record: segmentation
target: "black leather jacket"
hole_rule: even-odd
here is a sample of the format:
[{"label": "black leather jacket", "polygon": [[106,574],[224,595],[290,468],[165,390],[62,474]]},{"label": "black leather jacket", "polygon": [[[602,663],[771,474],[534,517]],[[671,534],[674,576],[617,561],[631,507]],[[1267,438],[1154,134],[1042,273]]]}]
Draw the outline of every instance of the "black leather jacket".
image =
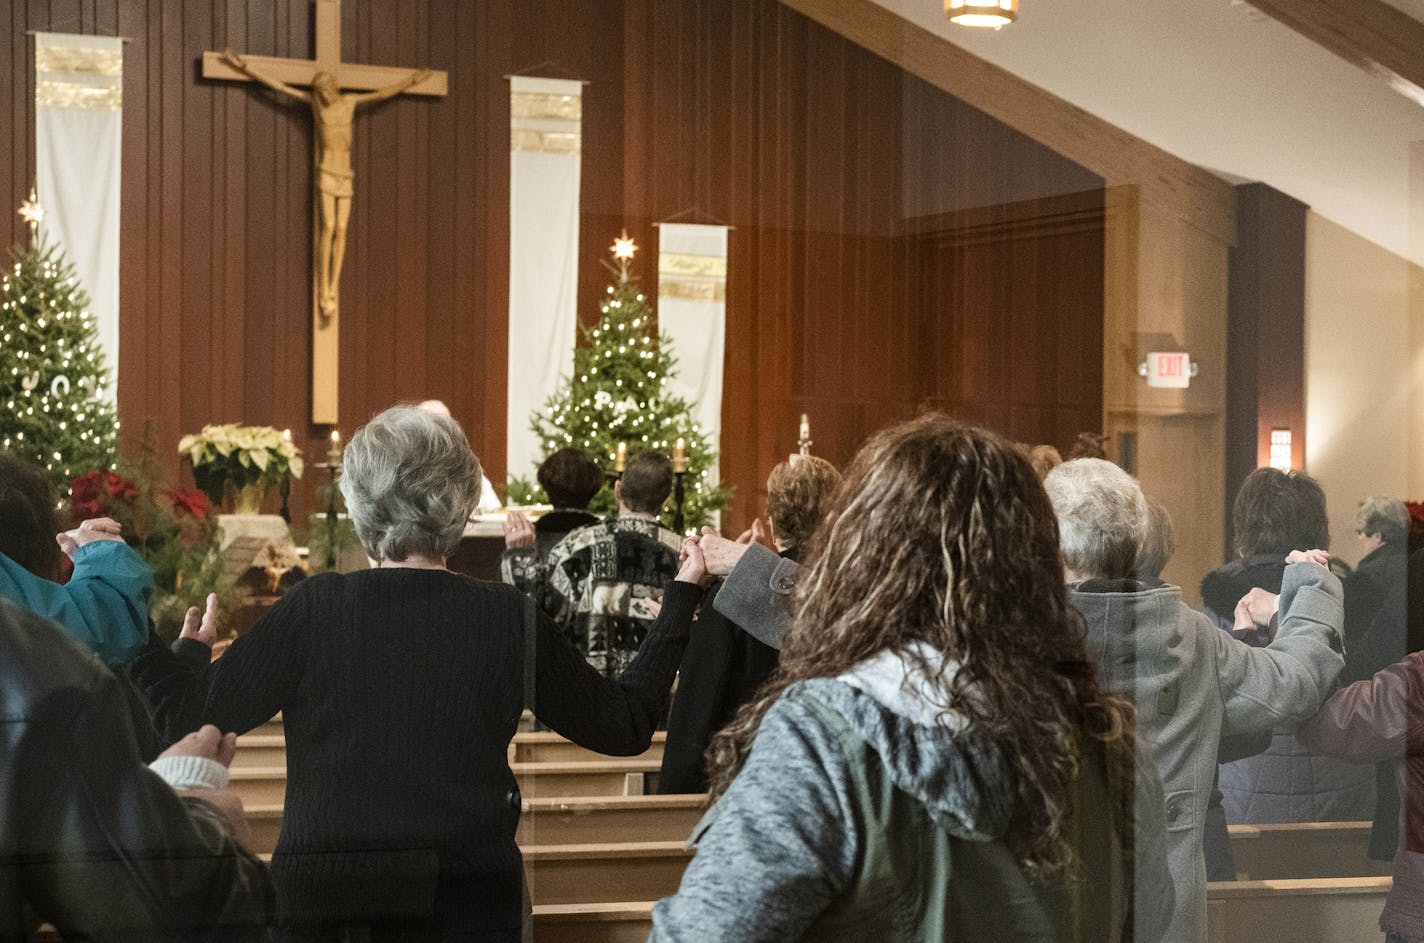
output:
[{"label": "black leather jacket", "polygon": [[120,941],[260,940],[273,901],[265,865],[235,843],[225,819],[215,806],[196,798],[179,798],[165,782],[142,765],[119,683],[97,658],[66,637],[57,627],[0,599],[0,914],[0,942],[27,940],[41,920],[51,923],[67,940]]}]

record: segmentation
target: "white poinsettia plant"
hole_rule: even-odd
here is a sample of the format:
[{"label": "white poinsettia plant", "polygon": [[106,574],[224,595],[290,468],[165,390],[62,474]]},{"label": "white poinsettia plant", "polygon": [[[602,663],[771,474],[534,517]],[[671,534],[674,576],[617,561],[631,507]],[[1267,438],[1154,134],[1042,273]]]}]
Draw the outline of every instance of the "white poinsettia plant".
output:
[{"label": "white poinsettia plant", "polygon": [[235,424],[207,425],[199,433],[182,436],[177,449],[192,462],[196,485],[216,504],[222,502],[225,486],[229,483],[237,489],[259,483],[282,486],[292,478],[301,478],[304,468],[300,451],[288,435],[270,426],[243,426]]}]

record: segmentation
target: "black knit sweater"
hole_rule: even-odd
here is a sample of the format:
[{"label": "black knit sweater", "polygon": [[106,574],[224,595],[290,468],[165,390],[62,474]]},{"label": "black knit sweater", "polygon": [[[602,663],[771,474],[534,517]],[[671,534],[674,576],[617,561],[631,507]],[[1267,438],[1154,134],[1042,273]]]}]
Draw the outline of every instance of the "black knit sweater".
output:
[{"label": "black knit sweater", "polygon": [[[294,928],[413,918],[447,929],[517,931],[520,924],[521,859],[515,841],[520,796],[506,757],[522,708],[524,598],[514,588],[442,571],[382,568],[351,574],[314,576],[295,587],[259,624],[206,669],[186,667],[162,648],[149,648],[134,665],[134,674],[154,702],[159,725],[172,736],[210,722],[224,731],[246,732],[282,711],[287,739],[288,777],[283,825],[273,862],[280,923]],[[601,677],[542,614],[536,618],[536,714],[551,728],[586,748],[613,755],[635,755],[646,749],[665,704],[701,591],[691,583],[669,582],[661,615],[635,661],[616,681]]]}]

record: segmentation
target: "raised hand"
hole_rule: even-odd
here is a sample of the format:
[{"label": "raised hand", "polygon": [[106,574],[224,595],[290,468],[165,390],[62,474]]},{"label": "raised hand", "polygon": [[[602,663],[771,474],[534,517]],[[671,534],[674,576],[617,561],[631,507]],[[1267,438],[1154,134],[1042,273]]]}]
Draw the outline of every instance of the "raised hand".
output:
[{"label": "raised hand", "polygon": [[753,519],[752,526],[738,536],[735,542],[739,544],[764,543],[766,535],[762,525],[760,519]]},{"label": "raised hand", "polygon": [[211,593],[207,596],[205,609],[201,614],[197,607],[190,607],[185,614],[184,621],[179,637],[194,640],[211,647],[217,639],[217,598],[215,593]]},{"label": "raised hand", "polygon": [[1328,551],[1320,549],[1302,550],[1293,551],[1285,557],[1287,563],[1313,563],[1327,568],[1331,557]]},{"label": "raised hand", "polygon": [[507,549],[516,549],[531,548],[535,546],[535,528],[530,518],[518,511],[511,510],[507,513],[503,528]]},{"label": "raised hand", "polygon": [[91,542],[103,540],[122,541],[121,528],[118,522],[108,518],[95,518],[83,521],[78,527],[57,535],[56,539],[63,552],[70,557],[81,547]]}]

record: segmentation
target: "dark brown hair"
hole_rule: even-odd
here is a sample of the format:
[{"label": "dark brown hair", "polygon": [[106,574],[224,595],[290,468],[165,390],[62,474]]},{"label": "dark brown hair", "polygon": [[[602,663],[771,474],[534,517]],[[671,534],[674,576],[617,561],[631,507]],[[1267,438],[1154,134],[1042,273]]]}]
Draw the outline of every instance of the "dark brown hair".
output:
[{"label": "dark brown hair", "polygon": [[567,447],[555,451],[542,462],[537,471],[537,480],[548,496],[551,504],[558,508],[585,509],[603,485],[604,477],[598,465],[582,451],[574,448]]},{"label": "dark brown hair", "polygon": [[9,452],[0,452],[0,551],[30,572],[45,579],[56,580],[61,573],[62,553],[55,539],[61,528],[57,514],[58,496],[43,471],[32,463]]},{"label": "dark brown hair", "polygon": [[[1130,815],[1133,754],[1130,705],[1099,691],[1095,667],[1087,659],[1081,621],[1069,606],[1053,509],[1029,461],[999,436],[935,413],[879,432],[861,450],[847,470],[827,518],[812,541],[809,563],[796,590],[797,617],[783,644],[778,672],[708,747],[713,796],[724,792],[743,764],[762,717],[787,687],[802,679],[835,677],[887,649],[918,660],[942,700],[935,703],[1001,743],[1011,771],[1016,810],[1004,839],[1029,873],[1043,877],[1064,867],[1072,856],[1063,833],[1069,783],[1076,777],[1087,736],[1101,740],[1110,759],[1109,779],[1117,787],[1120,815]],[[914,642],[926,643],[946,658],[933,666],[915,654]]]},{"label": "dark brown hair", "polygon": [[1325,493],[1314,479],[1298,471],[1284,471],[1270,467],[1261,467],[1249,474],[1238,491],[1232,510],[1232,524],[1237,548],[1240,555],[1274,554],[1285,555],[1294,550],[1329,549],[1329,533]]},{"label": "dark brown hair", "polygon": [[655,451],[643,451],[630,456],[620,480],[620,495],[623,502],[633,511],[656,514],[660,512],[672,489],[673,474],[670,460],[664,455]]},{"label": "dark brown hair", "polygon": [[799,455],[775,466],[768,479],[767,514],[773,526],[777,540],[790,547],[805,546],[824,516],[832,494],[842,477],[830,462],[816,456]]}]

